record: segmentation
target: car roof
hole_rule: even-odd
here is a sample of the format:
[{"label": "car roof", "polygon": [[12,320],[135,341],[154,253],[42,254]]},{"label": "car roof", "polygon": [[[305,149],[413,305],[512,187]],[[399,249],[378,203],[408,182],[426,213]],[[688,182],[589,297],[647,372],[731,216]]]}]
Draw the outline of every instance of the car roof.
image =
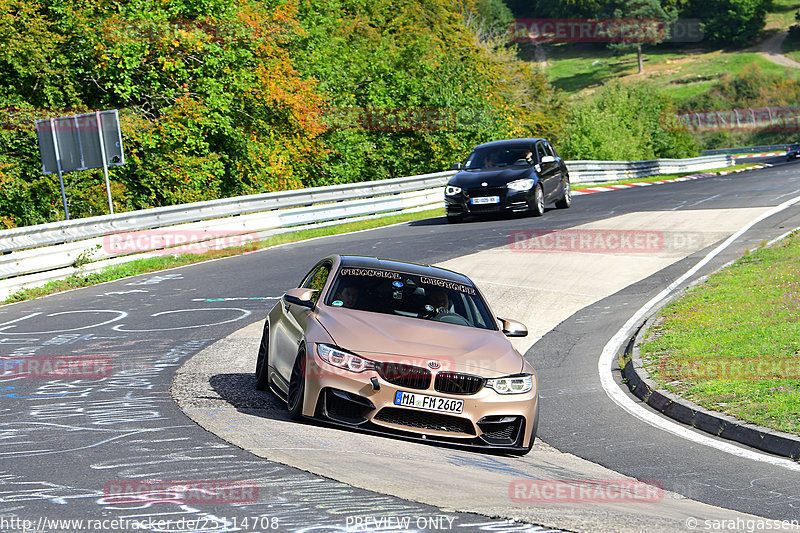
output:
[{"label": "car roof", "polygon": [[494,147],[500,147],[506,145],[532,144],[538,141],[542,141],[547,139],[541,138],[520,138],[516,139],[508,139],[488,142],[486,143],[480,144],[474,147],[473,150],[481,148]]},{"label": "car roof", "polygon": [[402,261],[368,256],[345,255],[340,257],[342,267],[351,267],[376,269],[402,272],[412,274],[438,278],[471,286],[475,285],[467,276],[445,269],[433,266]]}]

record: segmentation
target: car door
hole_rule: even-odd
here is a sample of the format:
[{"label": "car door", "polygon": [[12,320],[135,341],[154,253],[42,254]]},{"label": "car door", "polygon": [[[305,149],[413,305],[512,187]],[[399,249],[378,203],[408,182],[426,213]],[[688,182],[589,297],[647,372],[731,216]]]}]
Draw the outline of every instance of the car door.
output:
[{"label": "car door", "polygon": [[549,201],[552,197],[558,185],[560,172],[558,164],[551,152],[547,150],[547,143],[543,140],[536,143],[536,155],[539,167],[538,174],[542,183],[545,199]]},{"label": "car door", "polygon": [[[314,312],[306,307],[286,302],[282,296],[279,302],[278,319],[271,323],[274,347],[273,353],[274,357],[271,364],[278,374],[288,381],[297,353],[300,343],[303,339],[309,322],[312,318]],[[323,260],[308,273],[300,285],[301,288],[309,288],[318,290],[311,299],[316,303],[319,299],[323,288],[331,272],[332,264],[331,260]]]}]

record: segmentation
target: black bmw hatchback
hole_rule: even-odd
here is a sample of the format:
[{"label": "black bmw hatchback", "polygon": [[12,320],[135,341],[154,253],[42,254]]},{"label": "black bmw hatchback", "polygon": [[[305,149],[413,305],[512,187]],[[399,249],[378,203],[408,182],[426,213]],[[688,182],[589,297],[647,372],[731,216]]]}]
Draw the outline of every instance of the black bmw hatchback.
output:
[{"label": "black bmw hatchback", "polygon": [[567,167],[548,140],[539,138],[526,138],[490,142],[476,146],[463,164],[457,164],[453,167],[460,170],[448,183],[445,192],[446,213],[449,222],[458,222],[468,215],[478,216],[506,212],[527,212],[541,217],[547,204],[554,203],[559,208],[570,208],[572,198]]}]

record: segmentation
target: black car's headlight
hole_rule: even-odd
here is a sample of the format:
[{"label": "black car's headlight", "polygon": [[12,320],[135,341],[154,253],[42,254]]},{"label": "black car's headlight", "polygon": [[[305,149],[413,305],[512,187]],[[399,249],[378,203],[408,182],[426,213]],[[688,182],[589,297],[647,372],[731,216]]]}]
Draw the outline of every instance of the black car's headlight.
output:
[{"label": "black car's headlight", "polygon": [[485,386],[494,390],[500,394],[521,394],[529,392],[533,389],[534,382],[532,374],[521,374],[517,375],[499,378],[487,379]]},{"label": "black car's headlight", "polygon": [[528,178],[526,179],[522,179],[510,182],[507,185],[508,189],[513,190],[522,191],[531,189],[534,183],[534,179]]},{"label": "black car's headlight", "polygon": [[462,189],[462,188],[456,186],[448,185],[447,185],[445,190],[445,194],[451,196],[457,195],[457,194],[461,193]]},{"label": "black car's headlight", "polygon": [[368,370],[375,370],[375,363],[372,361],[342,350],[333,346],[325,344],[316,344],[318,356],[325,362],[334,366],[348,370],[352,372],[359,373]]}]

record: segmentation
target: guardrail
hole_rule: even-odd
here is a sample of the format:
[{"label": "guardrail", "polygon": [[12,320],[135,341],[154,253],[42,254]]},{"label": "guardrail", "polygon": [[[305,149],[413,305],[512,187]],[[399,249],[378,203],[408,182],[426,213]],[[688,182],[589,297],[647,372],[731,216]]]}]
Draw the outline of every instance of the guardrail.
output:
[{"label": "guardrail", "polygon": [[781,144],[777,145],[763,145],[743,147],[718,149],[705,150],[701,152],[704,155],[737,154],[746,153],[772,152],[775,151],[784,151],[788,150],[789,144]]},{"label": "guardrail", "polygon": [[[0,299],[24,287],[66,277],[76,272],[78,263],[88,263],[83,268],[89,271],[160,252],[181,251],[180,244],[206,242],[211,247],[217,246],[222,237],[240,236],[236,244],[303,227],[338,224],[358,218],[375,217],[442,207],[443,187],[455,170],[424,175],[245,196],[23,227],[0,231]],[[699,171],[733,165],[733,157],[722,155],[679,160],[623,161],[567,161],[572,183],[609,181],[634,177]],[[131,247],[113,245],[120,242],[120,234],[138,245]]]},{"label": "guardrail", "polygon": [[566,161],[572,183],[612,181],[656,175],[672,174],[708,170],[735,165],[734,158],[728,155],[715,155],[684,159],[662,159],[638,161]]}]

